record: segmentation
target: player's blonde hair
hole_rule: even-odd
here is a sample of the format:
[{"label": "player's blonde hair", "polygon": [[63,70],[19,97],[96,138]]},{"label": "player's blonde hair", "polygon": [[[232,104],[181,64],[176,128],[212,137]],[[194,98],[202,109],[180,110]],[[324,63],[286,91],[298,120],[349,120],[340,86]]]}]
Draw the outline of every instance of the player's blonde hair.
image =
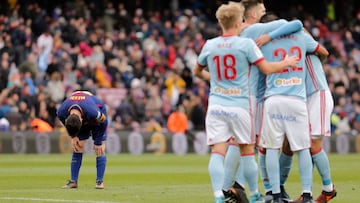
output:
[{"label": "player's blonde hair", "polygon": [[237,21],[238,23],[239,18],[241,18],[240,21],[242,22],[244,10],[244,8],[240,3],[234,2],[230,2],[227,4],[223,4],[217,9],[216,13],[216,17],[221,27],[226,30],[233,27],[234,26]]}]

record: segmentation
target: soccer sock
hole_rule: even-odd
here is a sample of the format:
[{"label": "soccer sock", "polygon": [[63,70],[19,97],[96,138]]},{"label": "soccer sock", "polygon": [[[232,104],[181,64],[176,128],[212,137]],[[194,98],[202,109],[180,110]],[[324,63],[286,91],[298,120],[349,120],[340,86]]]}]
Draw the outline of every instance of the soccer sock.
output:
[{"label": "soccer sock", "polygon": [[79,173],[82,162],[83,153],[79,153],[73,152],[72,156],[71,167],[71,180],[76,181],[77,183],[78,179]]},{"label": "soccer sock", "polygon": [[226,190],[231,187],[237,174],[238,169],[240,161],[240,154],[239,147],[236,145],[229,145],[225,156],[224,163],[224,171],[225,175],[224,180],[223,189]]},{"label": "soccer sock", "polygon": [[96,180],[99,181],[103,181],[105,169],[106,167],[106,156],[104,155],[102,156],[96,157],[96,161],[97,175]]},{"label": "soccer sock", "polygon": [[321,149],[318,153],[314,154],[312,154],[312,159],[322,179],[323,189],[325,191],[330,192],[334,189],[333,188],[331,177],[329,161],[327,155],[323,149]]},{"label": "soccer sock", "polygon": [[278,154],[279,150],[275,149],[266,149],[266,166],[270,184],[271,184],[272,192],[274,194],[280,194],[280,170]]},{"label": "soccer sock", "polygon": [[[245,168],[244,164],[242,164],[240,163],[237,169],[235,179],[238,184],[243,188],[245,188],[246,183],[246,179],[244,173]],[[239,158],[241,161],[241,156]]]},{"label": "soccer sock", "polygon": [[[248,183],[249,187],[249,191],[251,195],[258,193],[258,168],[257,163],[256,163],[254,154],[251,154],[247,155],[241,155],[240,162],[241,162],[240,167],[241,169],[243,166],[243,173],[245,178]],[[239,184],[241,180],[237,180],[238,182]]]},{"label": "soccer sock", "polygon": [[266,167],[266,151],[261,149],[259,149],[258,157],[258,161],[260,172],[260,174],[264,188],[265,192],[271,191],[271,189],[272,189],[269,181],[267,172]]},{"label": "soccer sock", "polygon": [[212,185],[213,190],[215,197],[223,196],[222,189],[223,184],[224,180],[224,166],[223,162],[224,160],[224,156],[221,154],[216,153],[212,153],[209,160],[208,169]]},{"label": "soccer sock", "polygon": [[310,149],[305,149],[298,151],[298,161],[299,171],[301,178],[302,187],[303,193],[310,193],[311,195],[312,187],[312,182],[313,176],[312,178],[313,172],[313,167],[311,157],[309,150]]},{"label": "soccer sock", "polygon": [[287,179],[291,169],[292,164],[293,156],[289,156],[283,153],[281,153],[279,158],[280,174],[280,184],[283,185],[284,185]]}]

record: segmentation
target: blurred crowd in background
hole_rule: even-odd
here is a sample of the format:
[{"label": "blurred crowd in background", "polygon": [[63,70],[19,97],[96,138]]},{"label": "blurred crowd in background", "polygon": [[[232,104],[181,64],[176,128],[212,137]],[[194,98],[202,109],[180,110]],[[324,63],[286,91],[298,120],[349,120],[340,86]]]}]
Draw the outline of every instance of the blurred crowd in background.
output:
[{"label": "blurred crowd in background", "polygon": [[[101,91],[100,97],[108,104],[109,125],[116,130],[165,131],[204,130],[209,84],[193,76],[192,71],[199,53],[206,40],[220,34],[220,30],[214,18],[214,11],[222,1],[201,1],[193,0],[185,1],[173,0],[168,3],[154,0],[145,1],[51,1],[51,3],[44,1],[25,1],[9,0],[0,9],[0,130],[23,131],[27,130],[44,131],[58,129],[62,126],[56,116],[56,110],[60,103],[75,90],[87,90],[96,95]],[[315,39],[325,46],[331,54],[324,63],[324,67],[335,103],[332,119],[334,133],[355,133],[360,130],[360,9],[350,5],[349,12],[336,12],[336,1],[320,1],[325,3],[321,14],[308,13],[303,4],[294,4],[288,9],[277,12],[280,16],[289,20],[299,18]],[[111,95],[110,88],[120,89],[124,94],[121,101],[114,102],[107,99],[106,94]],[[173,123],[180,120],[185,121],[180,129]]]}]

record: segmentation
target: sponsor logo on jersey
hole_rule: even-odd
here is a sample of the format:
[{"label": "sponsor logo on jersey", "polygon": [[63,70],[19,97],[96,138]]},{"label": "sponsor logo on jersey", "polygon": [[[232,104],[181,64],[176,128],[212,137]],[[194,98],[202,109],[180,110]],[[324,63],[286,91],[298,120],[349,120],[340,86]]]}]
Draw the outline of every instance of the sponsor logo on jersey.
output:
[{"label": "sponsor logo on jersey", "polygon": [[302,84],[302,80],[301,78],[293,77],[288,79],[280,78],[276,79],[274,82],[274,84],[276,87],[287,86],[301,85]]},{"label": "sponsor logo on jersey", "polygon": [[217,93],[225,95],[240,95],[241,93],[241,89],[237,88],[223,89],[225,88],[219,87],[215,87],[214,89],[215,93]]}]

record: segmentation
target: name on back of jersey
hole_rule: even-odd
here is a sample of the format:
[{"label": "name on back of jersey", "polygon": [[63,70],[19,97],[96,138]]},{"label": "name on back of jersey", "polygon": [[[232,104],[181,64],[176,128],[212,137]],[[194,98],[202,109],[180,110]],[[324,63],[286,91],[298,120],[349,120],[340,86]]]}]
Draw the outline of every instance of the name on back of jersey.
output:
[{"label": "name on back of jersey", "polygon": [[87,98],[85,96],[75,95],[74,95],[70,97],[70,100],[75,101],[85,100]]},{"label": "name on back of jersey", "polygon": [[232,46],[232,44],[227,42],[225,42],[217,44],[217,47],[220,48],[231,48]]}]

